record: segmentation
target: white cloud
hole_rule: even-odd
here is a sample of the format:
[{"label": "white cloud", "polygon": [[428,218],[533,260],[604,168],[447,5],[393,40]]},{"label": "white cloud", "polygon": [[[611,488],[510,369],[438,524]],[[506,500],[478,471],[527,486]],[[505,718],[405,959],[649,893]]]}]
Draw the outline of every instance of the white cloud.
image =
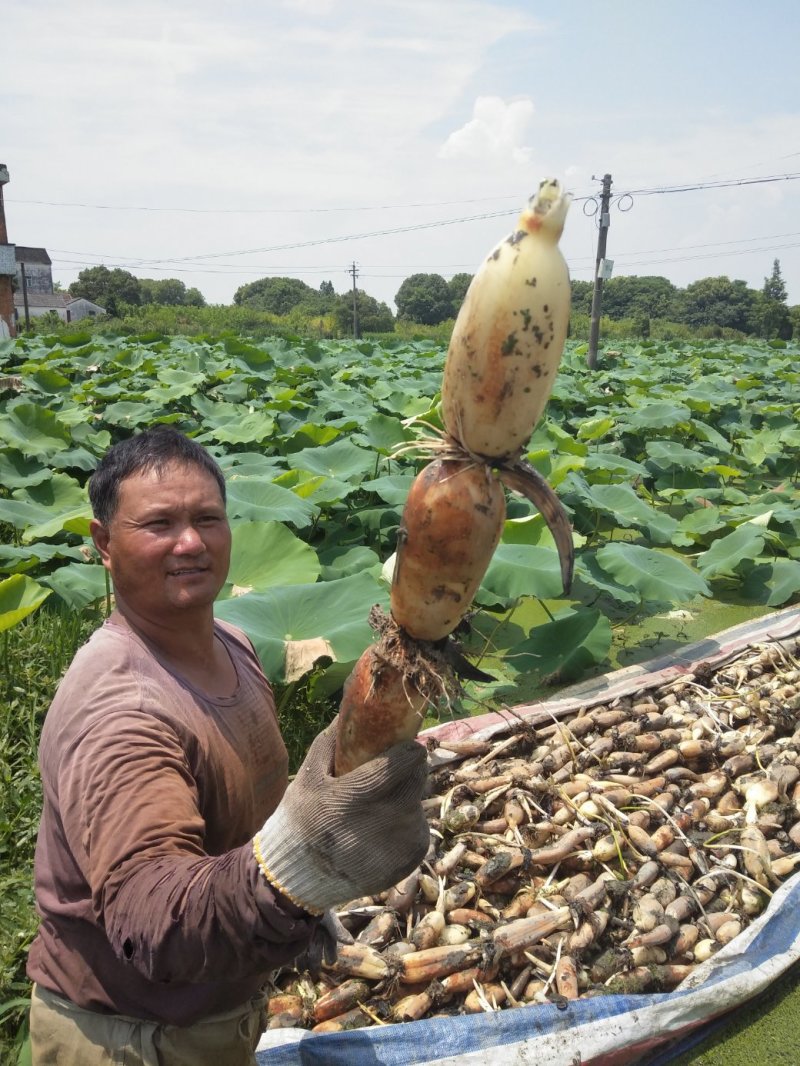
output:
[{"label": "white cloud", "polygon": [[508,103],[496,96],[480,96],[475,101],[472,119],[449,135],[439,151],[440,158],[476,161],[510,162],[521,165],[529,165],[533,157],[533,149],[527,142],[535,110],[533,102],[528,98],[517,99]]},{"label": "white cloud", "polygon": [[[514,215],[544,176],[561,177],[576,197],[562,243],[577,277],[590,278],[595,259],[596,219],[585,216],[580,196],[599,192],[597,177],[611,170],[615,192],[729,176],[797,171],[800,128],[794,68],[777,66],[768,106],[736,106],[728,74],[696,66],[697,89],[688,104],[675,101],[657,78],[640,80],[632,93],[625,63],[600,103],[586,89],[603,8],[582,21],[583,53],[574,21],[556,12],[542,26],[527,0],[282,0],[267,4],[209,0],[138,0],[134,18],[125,0],[7,0],[3,13],[5,94],[0,115],[0,156],[11,171],[6,210],[10,240],[57,249],[56,277],[66,285],[97,252],[116,262],[141,260],[140,277],[174,272],[214,301],[228,301],[238,285],[269,273],[292,273],[316,285],[322,275],[345,291],[349,262],[358,261],[365,290],[390,302],[408,272],[471,270],[514,222]],[[608,256],[617,258],[618,272],[665,273],[678,283],[724,272],[759,285],[779,254],[793,303],[800,300],[800,247],[777,247],[796,241],[800,182],[683,195],[637,197],[627,215],[613,208]],[[302,248],[189,262],[191,257],[292,244]],[[765,79],[755,66],[736,75],[757,96]],[[331,238],[405,227],[411,232],[334,243]],[[678,27],[665,56],[684,56],[686,43]],[[644,15],[633,35],[648,45],[648,20]],[[64,202],[109,205],[113,210],[59,207]],[[721,241],[750,241],[738,256]],[[430,224],[464,216],[471,221],[438,227]],[[753,238],[781,234],[763,247]]]},{"label": "white cloud", "polygon": [[[24,86],[21,106],[9,105],[4,117],[6,154],[18,174],[25,144],[30,144],[31,114],[40,142],[57,145],[60,154],[80,156],[80,168],[65,166],[71,184],[81,186],[81,198],[125,201],[152,181],[154,198],[168,203],[194,189],[207,200],[224,185],[231,197],[263,197],[265,193],[293,201],[324,192],[324,200],[362,200],[356,186],[368,171],[370,185],[382,184],[381,197],[399,197],[409,171],[398,167],[398,156],[420,150],[428,129],[459,107],[466,88],[494,44],[533,27],[532,19],[512,6],[487,0],[460,0],[457,18],[452,4],[431,4],[426,0],[347,0],[293,0],[276,7],[233,4],[229,11],[207,0],[166,5],[159,0],[141,0],[133,20],[128,5],[80,0],[67,7],[48,0],[35,12],[20,0],[11,0],[14,39],[36,41],[36,47],[12,50],[4,73],[9,86]],[[62,198],[78,198],[77,190],[67,193],[61,173]],[[36,98],[49,83],[47,101]],[[52,183],[40,168],[43,186]],[[51,106],[56,86],[59,108]]]}]

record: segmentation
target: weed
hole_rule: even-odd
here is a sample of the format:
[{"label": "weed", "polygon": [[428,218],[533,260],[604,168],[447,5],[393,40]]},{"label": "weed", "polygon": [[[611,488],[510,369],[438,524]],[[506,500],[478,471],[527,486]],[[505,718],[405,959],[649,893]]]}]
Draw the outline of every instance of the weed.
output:
[{"label": "weed", "polygon": [[32,881],[33,858],[41,808],[41,787],[37,763],[37,751],[42,722],[59,680],[75,652],[99,622],[99,616],[43,607],[17,626],[0,634],[0,898],[4,901],[0,910],[0,1062],[16,1062],[25,1040],[30,985],[25,974],[26,956],[37,927]]}]

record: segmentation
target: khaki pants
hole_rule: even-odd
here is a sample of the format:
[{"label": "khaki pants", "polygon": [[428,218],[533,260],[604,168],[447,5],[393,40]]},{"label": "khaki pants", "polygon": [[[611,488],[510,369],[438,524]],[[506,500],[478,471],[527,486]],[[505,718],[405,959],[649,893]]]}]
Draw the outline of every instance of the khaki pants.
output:
[{"label": "khaki pants", "polygon": [[240,1007],[186,1027],[171,1026],[118,1015],[107,1015],[83,1009],[41,987],[34,986],[31,1006],[30,1025],[33,1066],[254,1066],[256,1047],[266,1024],[264,998],[258,997]]}]

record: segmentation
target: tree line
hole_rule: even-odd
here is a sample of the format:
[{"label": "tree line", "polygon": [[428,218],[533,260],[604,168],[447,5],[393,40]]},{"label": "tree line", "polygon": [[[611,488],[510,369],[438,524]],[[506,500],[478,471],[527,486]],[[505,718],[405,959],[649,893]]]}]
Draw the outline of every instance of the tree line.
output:
[{"label": "tree line", "polygon": [[[749,288],[744,281],[730,279],[724,276],[701,279],[681,289],[662,276],[617,276],[604,284],[602,292],[602,314],[613,321],[630,320],[639,336],[648,336],[652,320],[668,321],[697,330],[733,330],[744,334],[770,338],[791,339],[795,327],[800,334],[800,307],[790,308],[787,304],[787,292],[777,258],[771,273],[760,290]],[[399,317],[422,323],[434,325],[456,315],[471,278],[469,274],[458,274],[449,283],[439,274],[415,274],[402,283],[395,299]],[[572,316],[591,315],[594,282],[572,281]]]},{"label": "tree line", "polygon": [[324,280],[316,290],[299,279],[288,277],[268,277],[243,285],[234,294],[233,301],[235,306],[287,317],[293,322],[310,321],[328,319],[335,333],[347,335],[354,331],[354,306],[358,333],[374,333],[391,332],[394,327],[394,315],[386,303],[379,301],[360,289],[341,294],[335,292],[332,282]]},{"label": "tree line", "polygon": [[[681,289],[662,276],[617,276],[604,283],[602,294],[603,318],[613,323],[623,323],[630,334],[647,338],[654,323],[671,323],[688,330],[713,335],[734,332],[746,335],[787,340],[800,333],[800,306],[790,307],[778,259],[761,289],[749,288],[745,282],[723,276],[700,279]],[[399,324],[435,327],[455,319],[473,275],[461,272],[448,279],[437,273],[416,273],[404,279],[395,296],[396,312],[361,289],[337,295],[331,281],[323,281],[317,289],[293,277],[265,277],[239,287],[233,297],[234,308],[278,316],[297,332],[309,327],[320,334],[391,333]],[[205,307],[203,295],[177,279],[139,279],[128,271],[98,266],[83,270],[68,291],[101,305],[112,318],[149,305],[180,307]],[[580,329],[591,313],[593,282],[572,281],[572,311],[574,328]]]},{"label": "tree line", "polygon": [[107,314],[113,317],[120,315],[130,308],[149,305],[202,307],[207,303],[198,288],[188,288],[180,279],[140,279],[128,271],[118,268],[110,269],[104,265],[83,269],[68,290],[71,295],[83,297],[103,307]]},{"label": "tree line", "polygon": [[[693,329],[734,330],[743,334],[768,338],[791,339],[794,328],[800,334],[800,307],[790,308],[787,303],[787,293],[780,269],[780,261],[775,259],[771,273],[760,290],[750,288],[742,280],[732,280],[725,276],[709,277],[691,283],[684,288],[678,288],[665,278],[657,276],[618,276],[604,284],[602,294],[602,311],[610,320],[630,319],[641,326],[640,334],[647,335],[651,321],[657,319],[685,325]],[[573,282],[573,313],[590,315],[594,285],[589,282]]]},{"label": "tree line", "polygon": [[[354,299],[352,292],[337,295],[331,281],[323,281],[317,290],[299,279],[289,277],[267,277],[242,286],[234,293],[234,307],[290,318],[290,324],[299,327],[315,319],[326,319],[332,332],[348,334],[352,331]],[[177,307],[205,307],[207,302],[197,288],[188,288],[179,279],[141,279],[123,269],[98,266],[82,270],[69,288],[70,294],[83,297],[103,307],[110,317],[121,317],[138,308],[154,305]],[[361,290],[356,290],[355,300],[360,332],[392,332],[395,317],[389,307]]]}]

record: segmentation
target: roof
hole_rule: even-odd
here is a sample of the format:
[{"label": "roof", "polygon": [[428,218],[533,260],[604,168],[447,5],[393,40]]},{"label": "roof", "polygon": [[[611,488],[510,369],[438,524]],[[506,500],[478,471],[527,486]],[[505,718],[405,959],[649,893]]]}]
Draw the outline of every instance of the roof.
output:
[{"label": "roof", "polygon": [[[44,294],[36,293],[28,293],[27,300],[29,308],[49,308],[54,309],[72,306],[77,303],[85,303],[102,311],[105,309],[83,297],[70,294],[57,292]],[[18,289],[14,294],[14,305],[19,308],[24,308],[25,301],[22,293]]]},{"label": "roof", "polygon": [[[36,293],[28,293],[27,302],[29,307],[50,307],[54,308],[66,306],[75,298],[66,293],[48,293],[44,294]],[[24,307],[25,301],[22,292],[15,290],[14,297],[14,302],[17,307]]]},{"label": "roof", "polygon": [[[27,298],[28,307],[64,307],[74,298],[65,293],[28,293]],[[23,294],[19,291],[15,291],[14,296],[14,304],[19,307],[24,307],[25,301]]]},{"label": "roof", "polygon": [[35,248],[16,245],[15,250],[15,257],[17,262],[21,262],[34,264],[53,265],[50,257],[45,248]]}]

